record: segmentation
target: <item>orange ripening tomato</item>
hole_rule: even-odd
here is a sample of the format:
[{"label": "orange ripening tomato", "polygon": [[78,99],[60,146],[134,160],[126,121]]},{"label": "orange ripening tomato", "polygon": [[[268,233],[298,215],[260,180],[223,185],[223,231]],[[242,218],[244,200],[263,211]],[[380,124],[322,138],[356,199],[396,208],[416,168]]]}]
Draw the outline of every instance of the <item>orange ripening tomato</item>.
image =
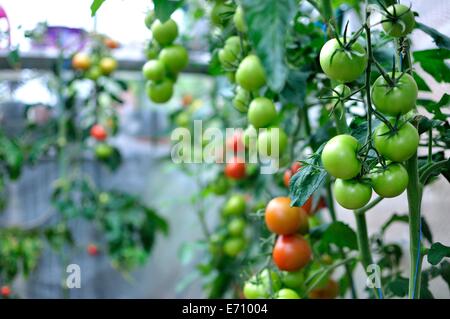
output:
[{"label": "orange ripening tomato", "polygon": [[272,256],[274,262],[280,270],[289,271],[296,271],[303,268],[310,262],[312,254],[310,246],[308,242],[300,235],[296,234],[292,235],[283,235],[279,236],[277,240],[273,249]]},{"label": "orange ripening tomato", "polygon": [[107,137],[107,133],[105,129],[102,125],[98,124],[94,124],[96,125],[93,125],[90,131],[90,133],[91,137],[92,137],[98,141],[104,141]]},{"label": "orange ripening tomato", "polygon": [[229,178],[237,180],[245,178],[246,174],[246,166],[243,160],[238,158],[239,157],[234,157],[230,162],[226,164],[225,168],[224,173]]},{"label": "orange ripening tomato", "polygon": [[72,67],[76,70],[82,71],[86,71],[90,68],[92,63],[91,60],[91,59],[88,54],[81,52],[79,52],[74,55],[72,59]]},{"label": "orange ripening tomato", "polygon": [[1,287],[0,292],[1,296],[7,298],[10,296],[11,292],[11,288],[9,286],[5,285]]},{"label": "orange ripening tomato", "polygon": [[193,101],[193,99],[192,95],[188,94],[187,94],[182,97],[182,105],[185,107],[189,106]]},{"label": "orange ripening tomato", "polygon": [[104,45],[110,49],[116,49],[120,47],[120,46],[119,42],[113,39],[109,38],[105,38],[103,42],[104,42]]},{"label": "orange ripening tomato", "polygon": [[267,226],[270,231],[279,235],[287,235],[296,233],[299,230],[307,231],[308,225],[307,214],[301,207],[291,207],[290,205],[291,201],[289,197],[275,197],[268,204],[265,211],[265,221]]}]

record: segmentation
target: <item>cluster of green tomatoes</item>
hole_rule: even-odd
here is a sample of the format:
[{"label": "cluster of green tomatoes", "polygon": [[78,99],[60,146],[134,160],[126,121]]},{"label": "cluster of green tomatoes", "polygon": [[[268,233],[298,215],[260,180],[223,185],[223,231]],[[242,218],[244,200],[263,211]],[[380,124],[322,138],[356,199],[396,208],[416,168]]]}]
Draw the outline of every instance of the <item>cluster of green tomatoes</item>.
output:
[{"label": "cluster of green tomatoes", "polygon": [[[408,184],[408,174],[403,163],[416,154],[419,143],[419,135],[417,130],[408,120],[408,113],[415,108],[418,92],[417,84],[412,76],[404,72],[398,72],[394,69],[389,74],[381,70],[381,74],[371,86],[372,103],[375,107],[374,114],[381,122],[372,133],[371,137],[364,145],[360,145],[357,139],[350,135],[344,134],[336,136],[327,142],[323,149],[321,157],[323,166],[329,174],[336,178],[334,189],[334,194],[337,201],[342,207],[349,209],[360,209],[368,203],[372,195],[372,189],[380,196],[384,198],[396,197],[404,192]],[[368,55],[364,48],[357,42],[357,38],[348,40],[335,38],[328,41],[321,50],[320,57],[320,63],[324,72],[331,80],[341,83],[334,88],[334,97],[338,100],[335,107],[344,108],[343,102],[353,95],[349,87],[344,84],[353,81],[360,77],[367,67]],[[385,9],[382,25],[387,34],[394,37],[403,37],[412,31],[414,24],[414,16],[410,8],[400,4],[396,4]]]},{"label": "cluster of green tomatoes", "polygon": [[150,100],[156,103],[165,103],[170,100],[173,95],[174,89],[174,83],[176,82],[178,74],[188,65],[188,51],[182,46],[174,43],[178,35],[178,26],[174,20],[169,19],[163,23],[154,18],[152,11],[147,16],[145,22],[152,32],[153,38],[146,50],[146,55],[148,60],[144,65],[142,70],[144,77],[147,81],[146,88],[147,93]]}]

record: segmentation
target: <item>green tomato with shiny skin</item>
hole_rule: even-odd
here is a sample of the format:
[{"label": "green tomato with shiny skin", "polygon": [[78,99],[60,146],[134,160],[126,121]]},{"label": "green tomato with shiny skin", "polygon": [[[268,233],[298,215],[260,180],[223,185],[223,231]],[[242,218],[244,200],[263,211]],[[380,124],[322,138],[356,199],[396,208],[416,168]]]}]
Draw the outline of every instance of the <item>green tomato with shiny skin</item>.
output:
[{"label": "green tomato with shiny skin", "polygon": [[178,34],[178,27],[175,21],[171,19],[170,19],[162,23],[158,20],[154,21],[151,27],[151,32],[152,30],[153,37],[160,45],[165,46],[170,44],[177,38]]},{"label": "green tomato with shiny skin", "polygon": [[263,67],[261,63],[259,58],[255,55],[247,55],[240,63],[238,68],[236,72],[236,82],[242,87],[248,91],[253,91],[258,90],[266,84],[266,75]]},{"label": "green tomato with shiny skin", "polygon": [[371,186],[365,183],[355,180],[348,180],[336,179],[334,186],[334,193],[336,200],[342,207],[353,210],[361,208],[365,206],[370,200],[372,194],[372,190]]},{"label": "green tomato with shiny skin", "polygon": [[412,32],[414,28],[415,23],[415,19],[414,15],[412,11],[408,6],[400,4],[395,4],[388,7],[387,10],[389,14],[384,14],[382,26],[385,32],[389,35],[395,37],[403,37]]},{"label": "green tomato with shiny skin", "polygon": [[257,97],[251,101],[249,107],[247,116],[249,122],[253,127],[257,129],[269,126],[276,118],[277,114],[276,109],[274,103],[270,99],[263,97]]},{"label": "green tomato with shiny skin", "polygon": [[241,215],[245,213],[246,209],[246,201],[243,195],[235,194],[230,197],[226,202],[224,206],[222,211],[224,216],[232,216]]},{"label": "green tomato with shiny skin", "polygon": [[187,51],[183,46],[179,45],[171,45],[161,50],[159,57],[166,67],[169,72],[175,75],[179,73],[182,70],[188,65],[189,59]]},{"label": "green tomato with shiny skin", "polygon": [[385,123],[381,123],[375,130],[373,136],[375,149],[384,157],[394,162],[402,162],[407,160],[414,155],[417,150],[419,143],[419,135],[417,130],[410,122],[405,122],[395,133],[390,133],[390,129]]},{"label": "green tomato with shiny skin", "polygon": [[165,76],[165,68],[164,63],[158,60],[150,60],[145,63],[142,70],[143,72],[144,77],[148,80],[155,81],[161,81]]},{"label": "green tomato with shiny skin", "polygon": [[388,165],[385,169],[381,167],[377,167],[371,172],[369,176],[371,180],[372,186],[375,192],[382,197],[386,198],[390,198],[398,196],[403,193],[406,189],[408,184],[409,179],[407,171],[402,164],[398,163],[393,163]]},{"label": "green tomato with shiny skin", "polygon": [[146,91],[147,89],[147,94],[151,101],[152,101],[156,103],[164,103],[170,100],[173,94],[173,83],[170,79],[166,78],[159,82],[147,82]]},{"label": "green tomato with shiny skin", "polygon": [[[343,83],[351,82],[359,78],[367,67],[368,57],[366,52],[362,45],[357,42],[353,43],[350,48],[342,48],[336,39],[331,39],[325,43],[320,52],[320,64],[325,74],[331,79]],[[344,42],[342,38],[341,43]]]},{"label": "green tomato with shiny skin", "polygon": [[323,166],[329,174],[337,178],[344,179],[350,179],[356,177],[359,173],[361,169],[361,163],[357,157],[358,146],[358,141],[350,135],[344,134],[340,135],[337,135],[327,142],[322,152],[321,158]]},{"label": "green tomato with shiny skin", "polygon": [[418,94],[418,87],[414,79],[411,75],[404,73],[403,75],[397,71],[394,76],[394,86],[390,85],[383,76],[378,77],[372,87],[372,100],[377,110],[385,114],[393,116],[402,115],[407,113],[415,107]]}]

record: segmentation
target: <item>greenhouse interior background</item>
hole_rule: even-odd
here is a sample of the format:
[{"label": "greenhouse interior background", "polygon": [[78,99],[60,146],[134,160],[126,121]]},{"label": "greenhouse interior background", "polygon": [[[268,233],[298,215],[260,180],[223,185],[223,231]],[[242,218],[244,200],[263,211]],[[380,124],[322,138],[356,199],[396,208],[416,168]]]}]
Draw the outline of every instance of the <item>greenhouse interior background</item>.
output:
[{"label": "greenhouse interior background", "polygon": [[[14,293],[23,298],[204,298],[203,282],[196,273],[198,256],[194,241],[201,239],[203,226],[196,218],[199,202],[195,200],[201,190],[203,172],[201,165],[192,164],[187,167],[171,162],[171,132],[175,127],[184,125],[180,116],[173,122],[173,117],[188,104],[193,118],[204,118],[229,100],[232,93],[226,76],[214,77],[209,74],[210,55],[208,38],[213,32],[207,14],[200,14],[201,9],[197,18],[188,12],[192,6],[201,8],[205,1],[190,1],[171,16],[180,29],[178,41],[189,51],[189,65],[177,77],[173,97],[166,104],[158,104],[149,100],[146,93],[146,84],[141,69],[146,61],[145,50],[147,44],[152,38],[152,34],[144,22],[153,5],[151,0],[107,0],[98,10],[94,18],[91,14],[92,0],[29,1],[21,0],[0,0],[1,11],[0,26],[2,33],[0,57],[0,121],[3,134],[10,136],[22,136],[31,121],[39,125],[51,120],[58,111],[53,108],[59,97],[57,85],[53,78],[54,64],[62,54],[64,58],[62,75],[71,72],[70,57],[78,51],[82,51],[92,33],[101,34],[121,44],[110,53],[118,62],[118,67],[113,76],[127,87],[111,100],[119,124],[118,132],[107,140],[121,153],[121,165],[112,170],[94,159],[91,152],[81,152],[76,164],[65,173],[69,175],[84,172],[98,189],[123,191],[137,198],[167,222],[167,235],[162,231],[157,233],[147,260],[129,271],[120,271],[105,252],[107,242],[92,220],[76,219],[68,222],[73,238],[70,254],[65,250],[56,252],[45,243],[35,268],[27,275],[20,273],[11,284]],[[5,227],[28,229],[47,226],[58,222],[57,210],[50,199],[55,197],[54,188],[61,172],[57,157],[50,152],[31,163],[24,163],[18,180],[5,182],[2,196],[8,198],[4,210],[0,215],[0,234]],[[445,178],[441,176],[423,191],[422,211],[433,234],[433,241],[450,244],[448,237],[450,221],[450,187]],[[410,0],[414,11],[421,12],[417,20],[450,36],[450,4],[445,0]],[[374,234],[393,213],[405,214],[408,208],[406,191],[401,196],[383,201],[366,214],[369,234]],[[430,87],[431,92],[420,92],[419,97],[438,101],[443,94],[450,92],[450,83],[440,83],[415,66]],[[202,203],[206,221],[212,227],[220,221],[219,212],[227,198],[221,197],[208,198]],[[68,263],[78,264],[82,274],[81,289],[61,289]],[[388,229],[385,240],[394,240],[406,251],[409,246],[408,224],[398,223]],[[435,48],[432,38],[416,28],[411,35],[413,51]],[[435,298],[449,298],[449,288],[443,280],[436,279],[429,284]],[[338,219],[354,228],[355,220],[349,211],[336,205]],[[364,268],[358,267],[355,273],[357,291],[361,294],[366,290]],[[343,9],[344,20],[351,19],[350,30],[356,31],[360,23],[355,12]],[[90,94],[90,83],[79,83],[82,104]],[[62,33],[62,52],[60,44],[49,35],[53,31]],[[405,254],[400,261],[402,269],[408,269],[409,258]],[[93,243],[98,251],[94,255],[85,251]],[[311,119],[320,116],[316,110],[310,109]],[[343,269],[337,269],[336,278],[342,273]],[[242,126],[240,118],[232,122]]]}]

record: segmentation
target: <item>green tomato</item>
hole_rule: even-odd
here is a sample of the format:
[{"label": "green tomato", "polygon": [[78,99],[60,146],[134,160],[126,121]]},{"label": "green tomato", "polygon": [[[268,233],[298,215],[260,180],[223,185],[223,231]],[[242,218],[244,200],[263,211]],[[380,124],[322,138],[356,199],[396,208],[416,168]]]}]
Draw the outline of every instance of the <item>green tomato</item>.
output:
[{"label": "green tomato", "polygon": [[152,25],[151,29],[153,36],[153,37],[161,46],[165,46],[170,44],[177,38],[178,34],[178,27],[175,21],[171,19],[170,19],[163,23],[162,24],[159,20],[155,20]]},{"label": "green tomato", "polygon": [[92,66],[86,73],[86,77],[89,79],[93,81],[97,81],[102,75],[102,74],[101,70],[99,66]]},{"label": "green tomato", "polygon": [[235,257],[241,253],[245,247],[245,243],[246,244],[244,239],[240,237],[233,237],[235,238],[230,238],[225,240],[223,247],[223,250],[225,254],[231,257]]},{"label": "green tomato", "polygon": [[260,299],[267,298],[269,294],[267,292],[264,287],[261,283],[256,283],[254,278],[245,282],[243,289],[243,293],[246,299]]},{"label": "green tomato", "polygon": [[279,275],[274,271],[273,270],[263,269],[265,270],[261,271],[257,279],[258,280],[260,281],[265,288],[268,293],[270,292],[270,287],[272,287],[272,291],[274,292],[278,291],[281,287],[281,279]]},{"label": "green tomato", "polygon": [[238,6],[233,17],[233,21],[235,26],[238,31],[242,33],[246,33],[247,31],[247,27],[244,18],[244,14],[243,10],[241,6]]},{"label": "green tomato", "polygon": [[210,187],[214,194],[219,195],[224,195],[228,190],[230,186],[228,179],[222,176],[220,176],[217,180],[212,183]]},{"label": "green tomato", "polygon": [[[258,136],[258,151],[260,155],[269,156],[276,155],[280,156],[285,150],[287,146],[288,142],[288,138],[284,130],[278,127],[271,127],[261,131]],[[275,150],[279,150],[277,154],[273,154]]]},{"label": "green tomato", "polygon": [[282,274],[281,278],[283,285],[289,288],[296,289],[300,288],[304,283],[305,279],[305,273],[303,269],[300,270],[292,272],[283,271]]},{"label": "green tomato", "polygon": [[227,228],[228,231],[230,235],[235,237],[242,236],[245,230],[246,224],[246,223],[245,219],[241,218],[237,217],[239,218],[234,218],[228,223]]},{"label": "green tomato", "polygon": [[246,209],[246,202],[244,196],[236,194],[230,197],[226,202],[224,207],[223,208],[223,215],[226,216],[232,216],[241,215],[245,213]]},{"label": "green tomato", "polygon": [[190,117],[188,113],[186,112],[180,112],[175,118],[175,124],[179,127],[185,127],[189,126],[190,121]]},{"label": "green tomato", "polygon": [[389,13],[384,16],[382,26],[385,32],[389,35],[395,37],[403,37],[412,32],[414,28],[415,22],[415,18],[413,13],[411,9],[407,6],[400,4],[396,4],[386,8]]},{"label": "green tomato", "polygon": [[149,11],[146,15],[145,19],[144,21],[147,28],[151,30],[152,24],[153,24],[155,20],[155,16],[154,11]]},{"label": "green tomato", "polygon": [[95,154],[98,159],[105,160],[111,157],[114,151],[113,147],[105,143],[101,143],[101,144],[96,145],[95,150]]},{"label": "green tomato", "polygon": [[161,50],[159,57],[166,67],[173,75],[177,74],[188,65],[189,59],[187,51],[183,46],[177,45],[172,45]]},{"label": "green tomato", "polygon": [[374,131],[374,146],[379,153],[388,159],[395,162],[402,162],[408,160],[417,150],[419,143],[419,135],[416,128],[408,122],[406,122],[394,133],[390,133],[390,129],[385,123],[381,123]]},{"label": "green tomato", "polygon": [[280,289],[276,294],[276,299],[300,299],[300,296],[294,290],[286,288],[282,288],[284,289]]},{"label": "green tomato", "polygon": [[345,134],[336,136],[329,140],[325,146],[322,153],[321,158],[324,167],[329,174],[337,178],[346,179],[351,179],[358,175],[361,169],[361,162],[357,159],[358,141],[353,137]]},{"label": "green tomato", "polygon": [[348,180],[336,179],[334,186],[334,194],[337,202],[343,207],[349,209],[357,209],[361,208],[366,205],[369,201],[371,197],[372,193],[372,188],[368,184],[360,182],[356,180]]},{"label": "green tomato", "polygon": [[394,85],[392,88],[383,76],[378,77],[372,87],[372,100],[377,110],[387,115],[396,116],[401,114],[405,114],[415,107],[418,94],[418,87],[413,77],[406,73],[402,75],[399,72],[395,73]]},{"label": "green tomato", "polygon": [[343,111],[344,107],[344,104],[341,102],[335,103],[338,101],[338,97],[339,99],[343,99],[351,94],[351,90],[347,85],[341,84],[340,84],[333,89],[333,93],[332,96],[337,98],[332,100],[333,105],[337,104],[336,105],[336,107],[341,108]]},{"label": "green tomato", "polygon": [[253,99],[249,106],[247,117],[249,122],[254,128],[258,129],[264,127],[266,127],[272,123],[276,118],[277,114],[276,109],[274,103],[270,99],[263,97],[258,97]]},{"label": "green tomato", "polygon": [[164,103],[170,100],[173,94],[173,83],[171,79],[166,78],[159,82],[147,82],[147,86],[146,87],[147,94],[151,101],[155,102],[156,103]]},{"label": "green tomato", "polygon": [[165,68],[164,63],[158,60],[150,60],[145,63],[142,70],[143,72],[144,77],[148,80],[157,81],[161,81],[165,76]]},{"label": "green tomato", "polygon": [[320,64],[324,72],[330,79],[345,83],[351,82],[357,79],[364,71],[367,65],[368,58],[365,50],[362,45],[356,42],[348,49],[344,49],[340,47],[339,42],[335,39],[331,39],[325,43],[320,52]]},{"label": "green tomato", "polygon": [[248,91],[258,90],[266,84],[266,77],[264,69],[259,59],[256,55],[248,55],[240,63],[236,73],[236,80],[239,85]]},{"label": "green tomato", "polygon": [[236,90],[236,93],[234,98],[233,99],[233,106],[239,111],[243,113],[248,111],[248,104],[249,106],[251,96],[249,92],[242,88],[238,86]]},{"label": "green tomato", "polygon": [[407,170],[401,164],[397,163],[393,163],[388,165],[386,169],[380,167],[376,167],[369,176],[371,180],[374,191],[379,195],[386,198],[390,198],[398,196],[404,192],[407,187],[409,179]]},{"label": "green tomato", "polygon": [[226,5],[223,0],[221,1],[216,1],[210,13],[210,19],[213,25],[220,27],[224,26],[231,15],[233,10],[231,6]]},{"label": "green tomato", "polygon": [[223,68],[228,69],[230,69],[234,67],[237,62],[238,58],[238,57],[237,55],[236,57],[232,51],[227,49],[228,48],[224,48],[219,50],[218,55],[219,60]]}]

